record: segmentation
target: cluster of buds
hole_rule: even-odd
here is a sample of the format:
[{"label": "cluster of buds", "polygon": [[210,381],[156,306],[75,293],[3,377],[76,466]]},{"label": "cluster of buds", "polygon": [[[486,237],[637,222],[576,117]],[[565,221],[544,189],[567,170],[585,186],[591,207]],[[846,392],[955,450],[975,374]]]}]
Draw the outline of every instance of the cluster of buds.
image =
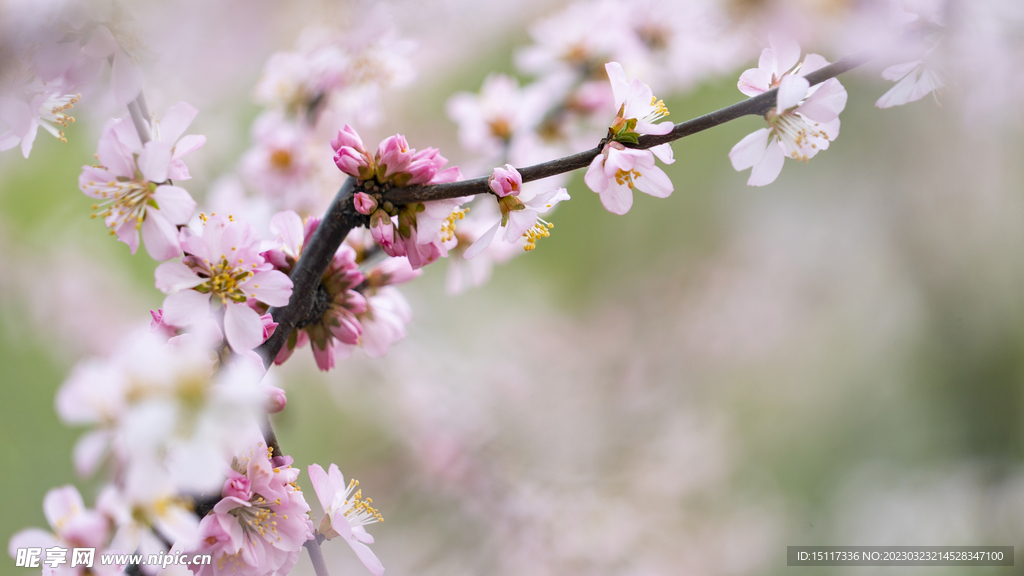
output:
[{"label": "cluster of buds", "polygon": [[447,161],[436,148],[428,148],[418,151],[410,147],[404,136],[397,134],[387,138],[379,144],[376,154],[372,155],[365,148],[360,137],[352,127],[346,124],[331,143],[335,153],[335,163],[341,171],[362,181],[374,179],[378,184],[399,187],[450,182],[461,179],[461,175],[457,166],[442,170]]},{"label": "cluster of buds", "polygon": [[397,135],[386,138],[378,147],[376,154],[370,155],[355,130],[347,124],[331,142],[335,152],[335,163],[341,171],[360,180],[364,190],[354,196],[354,205],[357,211],[370,217],[370,229],[375,241],[387,255],[394,257],[406,256],[414,270],[447,255],[449,242],[453,239],[454,222],[465,213],[458,209],[464,199],[450,199],[426,202],[417,202],[398,206],[384,199],[383,195],[389,188],[451,182],[461,179],[461,174],[457,166],[441,170],[447,162],[437,149],[429,148],[420,151],[410,148],[404,136]]}]

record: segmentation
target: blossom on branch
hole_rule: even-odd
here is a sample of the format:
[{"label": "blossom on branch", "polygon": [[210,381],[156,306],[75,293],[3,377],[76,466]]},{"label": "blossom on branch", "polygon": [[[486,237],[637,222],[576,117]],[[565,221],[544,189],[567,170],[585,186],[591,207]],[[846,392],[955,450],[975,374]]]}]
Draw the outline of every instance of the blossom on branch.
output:
[{"label": "blossom on branch", "polygon": [[317,497],[324,511],[324,516],[317,530],[329,540],[340,537],[346,541],[369,571],[375,576],[381,576],[385,571],[379,560],[366,544],[373,544],[374,538],[366,532],[364,526],[383,521],[381,514],[371,506],[373,499],[367,498],[363,499],[358,481],[352,479],[346,486],[343,476],[335,463],[331,464],[327,472],[318,464],[309,465],[308,471]]},{"label": "blossom on branch", "polygon": [[198,111],[182,101],[171,108],[161,120],[153,120],[149,129],[154,138],[143,145],[132,123],[123,119],[110,119],[104,127],[96,156],[101,164],[83,167],[78,184],[83,193],[99,201],[93,205],[94,217],[103,217],[106,225],[118,239],[128,245],[133,255],[138,248],[140,231],[149,255],[160,262],[181,254],[177,227],[186,224],[193,214],[195,203],[186,190],[172,184],[173,180],[190,179],[190,173],[181,158],[204,145],[206,137],[193,135],[181,136]]},{"label": "blossom on branch", "polygon": [[605,67],[613,89],[617,114],[607,134],[610,140],[591,163],[585,176],[585,182],[591,190],[598,193],[605,208],[615,214],[626,214],[632,206],[634,188],[653,196],[661,198],[669,196],[673,190],[672,182],[663,171],[655,166],[655,156],[668,165],[674,162],[671,147],[667,143],[647,149],[626,148],[623,143],[636,144],[640,135],[662,135],[672,131],[673,125],[669,122],[654,123],[668,115],[668,111],[663,102],[655,98],[649,88],[635,77],[632,82],[627,82],[621,66],[615,62],[609,62]]},{"label": "blossom on branch", "polygon": [[497,203],[502,216],[464,252],[464,259],[472,259],[490,246],[497,234],[499,228],[504,229],[503,239],[509,243],[515,243],[521,238],[527,239],[523,248],[527,251],[533,250],[539,238],[548,236],[553,225],[538,216],[547,212],[560,202],[570,198],[566,190],[561,188],[538,194],[526,201],[519,198],[523,184],[521,174],[511,164],[495,168],[489,179],[489,184],[492,191],[498,198]]},{"label": "blossom on branch", "polygon": [[168,295],[163,304],[163,320],[170,325],[196,329],[212,326],[217,330],[223,330],[224,337],[233,351],[252,357],[251,351],[267,338],[262,316],[248,304],[250,300],[270,306],[285,306],[292,292],[292,281],[283,273],[275,269],[261,254],[265,249],[256,231],[248,223],[217,215],[201,216],[203,223],[198,233],[189,227],[180,231],[181,245],[186,255],[180,262],[165,262],[155,271],[156,287]]},{"label": "blossom on branch", "polygon": [[736,171],[753,168],[747,185],[762,186],[773,182],[780,173],[786,156],[805,162],[829,145],[838,136],[840,125],[839,114],[845,107],[848,94],[838,79],[832,78],[811,87],[805,75],[828,64],[824,57],[811,53],[798,65],[800,50],[796,43],[777,43],[773,41],[772,47],[762,52],[758,68],[744,71],[738,85],[742,93],[753,96],[777,87],[777,105],[765,115],[770,126],[750,134],[733,147],[728,155]]},{"label": "blossom on branch", "polygon": [[212,554],[212,564],[190,566],[196,576],[266,576],[289,573],[297,560],[303,544],[314,536],[312,523],[308,515],[310,509],[296,483],[300,470],[291,467],[292,459],[287,456],[276,456],[261,442],[244,454],[234,456],[221,492],[222,498],[199,523],[197,545],[189,553]]}]

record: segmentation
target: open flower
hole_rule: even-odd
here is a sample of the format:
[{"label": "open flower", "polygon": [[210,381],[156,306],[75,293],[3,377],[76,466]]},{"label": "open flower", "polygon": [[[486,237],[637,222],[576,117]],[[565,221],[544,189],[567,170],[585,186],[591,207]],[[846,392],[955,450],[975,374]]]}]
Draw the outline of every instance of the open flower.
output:
[{"label": "open flower", "polygon": [[608,62],[605,67],[612,87],[617,113],[614,121],[610,128],[613,140],[635,143],[638,136],[647,134],[660,135],[666,134],[672,130],[673,124],[669,122],[654,123],[669,115],[667,108],[662,100],[657,100],[649,87],[637,78],[628,83],[622,67],[618,62]]},{"label": "open flower", "polygon": [[735,170],[753,169],[747,185],[762,186],[773,182],[780,173],[786,156],[806,162],[821,150],[827,149],[830,143],[838,136],[840,124],[839,114],[845,107],[847,96],[846,90],[837,79],[833,78],[812,88],[803,76],[787,75],[779,83],[777,101],[777,106],[766,115],[770,127],[761,129],[744,138],[728,153]]},{"label": "open flower", "polygon": [[327,472],[319,464],[312,464],[308,469],[313,487],[325,513],[318,530],[329,540],[340,536],[350,545],[359,558],[374,576],[381,576],[385,571],[379,560],[366,544],[373,544],[374,538],[366,532],[364,526],[383,521],[381,514],[371,506],[372,502],[370,498],[363,499],[358,481],[352,480],[346,485],[337,465],[331,464]]},{"label": "open flower", "polygon": [[153,139],[143,145],[131,122],[123,119],[110,119],[104,127],[96,156],[101,164],[94,166],[84,166],[78,182],[82,192],[99,201],[93,208],[119,240],[127,244],[134,255],[138,247],[140,230],[148,253],[156,260],[165,260],[181,254],[177,226],[186,224],[194,211],[195,203],[187,191],[170,183],[174,180],[182,180],[191,177],[181,158],[205,144],[205,137],[192,135],[180,137],[196,114],[196,110],[183,101],[171,108],[161,121],[152,121],[150,128]]},{"label": "open flower", "polygon": [[526,201],[520,200],[520,192],[523,184],[521,174],[512,166],[507,164],[504,168],[496,168],[489,179],[490,188],[497,196],[501,217],[464,252],[464,259],[472,259],[490,246],[497,234],[499,228],[504,229],[503,239],[509,243],[514,243],[521,238],[526,238],[525,251],[534,250],[537,239],[549,236],[553,224],[542,219],[539,215],[552,209],[557,203],[570,198],[566,190],[561,188],[538,194]]},{"label": "open flower", "polygon": [[313,527],[308,515],[310,508],[295,483],[300,471],[290,466],[291,460],[288,456],[274,457],[261,442],[247,454],[236,456],[233,460],[221,493],[222,498],[199,525],[198,547],[193,552],[211,554],[214,562],[195,569],[197,576],[209,576],[228,574],[259,576],[288,573],[297,561],[302,545],[313,536]]},{"label": "open flower", "polygon": [[748,69],[742,74],[738,83],[739,90],[749,96],[755,96],[774,88],[778,89],[776,106],[765,117],[770,125],[745,137],[728,153],[735,170],[753,168],[747,185],[762,186],[773,182],[780,173],[786,156],[805,162],[829,145],[838,136],[840,125],[839,114],[845,107],[847,96],[846,90],[838,80],[833,78],[812,87],[804,76],[829,64],[825,58],[816,54],[809,54],[800,62],[800,46],[795,42],[771,38],[769,47],[762,51],[758,68]]},{"label": "open flower", "polygon": [[181,262],[166,262],[156,269],[156,287],[168,295],[163,304],[163,320],[170,325],[191,328],[207,325],[213,320],[222,318],[223,334],[233,351],[246,353],[265,341],[265,330],[261,315],[246,303],[250,299],[271,306],[283,306],[288,303],[293,285],[287,275],[273,268],[261,255],[261,241],[254,229],[247,223],[216,215],[203,219],[202,236],[187,228],[181,231],[181,244],[186,255]]},{"label": "open flower", "polygon": [[601,202],[607,210],[615,214],[626,214],[632,206],[634,188],[657,198],[667,198],[673,191],[672,182],[664,172],[655,165],[655,155],[668,165],[674,162],[670,144],[664,144],[647,149],[626,148],[622,143],[612,141],[608,143],[599,155],[591,162],[584,179],[589,188],[600,195]]}]

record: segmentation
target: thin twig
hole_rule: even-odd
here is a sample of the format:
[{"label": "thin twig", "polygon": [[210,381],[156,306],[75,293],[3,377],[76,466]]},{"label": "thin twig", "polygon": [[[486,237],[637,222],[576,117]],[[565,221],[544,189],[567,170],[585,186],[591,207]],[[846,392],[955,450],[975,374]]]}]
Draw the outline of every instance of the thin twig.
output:
[{"label": "thin twig", "polygon": [[147,122],[143,116],[137,99],[127,104],[127,107],[141,142],[144,145],[151,140],[151,136]]},{"label": "thin twig", "polygon": [[319,534],[313,539],[307,541],[302,545],[306,548],[315,572],[317,576],[329,576],[320,546]]}]

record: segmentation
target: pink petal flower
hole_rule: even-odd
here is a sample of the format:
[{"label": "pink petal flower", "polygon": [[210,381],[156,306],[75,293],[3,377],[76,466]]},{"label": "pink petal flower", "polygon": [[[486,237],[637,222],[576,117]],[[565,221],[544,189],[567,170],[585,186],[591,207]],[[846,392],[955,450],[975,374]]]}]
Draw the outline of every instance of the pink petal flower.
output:
[{"label": "pink petal flower", "polygon": [[172,294],[176,292],[197,286],[205,281],[204,279],[195,274],[193,270],[181,262],[165,262],[157,267],[155,271],[156,288],[167,294]]},{"label": "pink petal flower", "polygon": [[168,296],[165,300],[162,307],[165,321],[175,326],[188,327],[200,324],[210,316],[210,295],[191,290],[183,290]]}]

